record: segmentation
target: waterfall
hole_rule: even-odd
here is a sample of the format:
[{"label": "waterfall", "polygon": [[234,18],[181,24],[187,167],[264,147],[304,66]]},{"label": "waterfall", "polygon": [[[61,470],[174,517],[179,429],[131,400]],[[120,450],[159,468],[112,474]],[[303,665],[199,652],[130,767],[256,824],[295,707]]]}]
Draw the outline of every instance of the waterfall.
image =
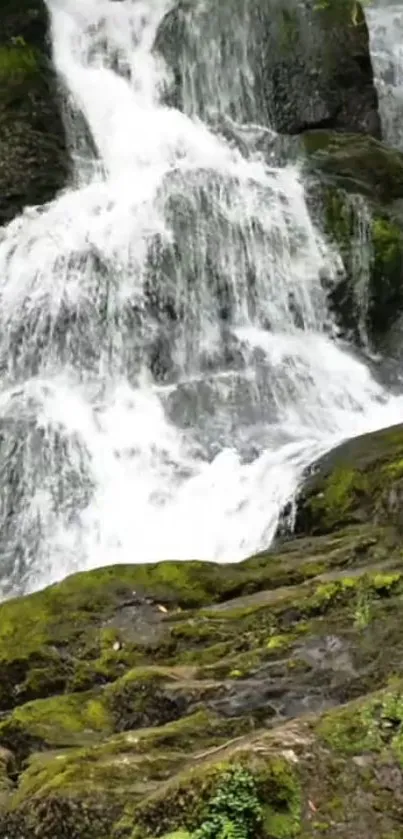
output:
[{"label": "waterfall", "polygon": [[298,165],[272,166],[251,145],[259,126],[239,126],[249,153],[203,121],[195,103],[186,116],[161,102],[166,70],[152,49],[157,29],[166,8],[165,1],[49,0],[55,65],[66,90],[70,140],[75,170],[70,186],[48,206],[30,208],[0,232],[0,450],[3,473],[0,519],[2,550],[0,573],[3,596],[49,583],[74,570],[115,563],[178,559],[237,560],[270,544],[284,504],[293,496],[305,466],[340,440],[401,420],[403,401],[386,393],[367,369],[339,340],[327,308],[325,285],[340,271],[340,259],[310,217]]},{"label": "waterfall", "polygon": [[389,0],[374,0],[366,10],[370,34],[372,59],[375,77],[378,88],[381,119],[384,138],[390,145],[403,149],[403,3]]}]

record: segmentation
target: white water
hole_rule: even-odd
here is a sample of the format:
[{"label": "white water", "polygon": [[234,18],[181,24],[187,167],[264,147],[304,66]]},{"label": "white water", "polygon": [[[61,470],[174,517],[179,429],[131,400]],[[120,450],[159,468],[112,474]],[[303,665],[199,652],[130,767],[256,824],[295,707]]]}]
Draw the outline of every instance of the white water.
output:
[{"label": "white water", "polygon": [[339,344],[329,317],[320,277],[332,278],[340,267],[338,255],[327,246],[309,216],[298,168],[272,169],[256,156],[246,159],[203,123],[159,104],[159,87],[165,71],[150,53],[157,26],[164,12],[164,1],[51,0],[55,62],[70,94],[73,111],[84,111],[101,158],[75,155],[75,186],[44,209],[31,209],[5,229],[0,239],[0,362],[4,377],[0,405],[3,476],[2,522],[4,594],[19,587],[33,589],[75,570],[111,563],[194,558],[236,560],[271,543],[281,509],[295,491],[303,470],[316,456],[345,438],[402,420],[403,400],[386,394],[363,365]]},{"label": "white water", "polygon": [[403,150],[403,3],[395,0],[372,0],[366,11],[370,33],[372,60],[379,93],[380,111],[384,138],[392,145]]}]

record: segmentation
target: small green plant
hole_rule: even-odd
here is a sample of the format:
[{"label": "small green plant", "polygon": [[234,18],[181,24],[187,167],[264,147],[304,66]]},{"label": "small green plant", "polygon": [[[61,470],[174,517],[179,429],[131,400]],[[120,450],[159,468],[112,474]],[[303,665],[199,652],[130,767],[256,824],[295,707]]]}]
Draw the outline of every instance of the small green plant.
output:
[{"label": "small green plant", "polygon": [[242,767],[236,767],[224,774],[214,795],[208,804],[204,821],[201,825],[192,835],[191,839],[254,839],[263,817],[262,809],[258,796],[255,782],[251,773]]},{"label": "small green plant", "polygon": [[371,596],[368,591],[360,591],[358,594],[354,614],[354,626],[358,629],[363,629],[367,627],[371,621],[373,612],[373,604]]}]

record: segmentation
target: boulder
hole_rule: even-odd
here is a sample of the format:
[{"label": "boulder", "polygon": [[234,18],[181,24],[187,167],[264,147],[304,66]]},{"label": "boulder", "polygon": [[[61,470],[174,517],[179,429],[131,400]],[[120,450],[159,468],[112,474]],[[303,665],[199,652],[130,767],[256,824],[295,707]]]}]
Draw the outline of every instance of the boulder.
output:
[{"label": "boulder", "polygon": [[357,193],[373,198],[383,205],[389,205],[394,201],[403,197],[403,153],[372,137],[351,133],[342,134],[326,130],[306,131],[301,139],[303,151],[307,154],[310,168],[328,182],[345,189],[352,194]]},{"label": "boulder", "polygon": [[208,120],[221,113],[240,123],[251,122],[269,126],[282,133],[294,134],[310,128],[324,127],[339,131],[354,131],[380,136],[377,93],[374,86],[367,27],[361,7],[355,0],[325,0],[319,3],[314,0],[269,0],[230,0],[225,4],[201,0],[178,0],[162,21],[156,38],[155,49],[165,60],[171,75],[165,91],[165,101],[187,112]]},{"label": "boulder", "polygon": [[305,156],[305,170],[311,183],[310,189],[314,212],[327,237],[335,243],[341,256],[344,269],[336,284],[329,287],[329,301],[337,323],[343,335],[361,346],[383,351],[392,357],[401,343],[401,332],[395,330],[403,315],[403,154],[372,137],[323,131],[308,131],[300,138],[299,153]]},{"label": "boulder", "polygon": [[403,815],[401,789],[403,782],[403,628],[401,617],[403,582],[399,502],[402,479],[403,429],[399,427],[351,443],[323,459],[303,490],[297,516],[297,538],[239,564],[180,562],[113,567],[77,574],[44,591],[0,604],[0,835],[13,839],[41,835],[42,839],[140,839],[174,834],[177,839],[238,835],[249,839],[381,837],[398,835]]},{"label": "boulder", "polygon": [[62,116],[59,108],[57,84],[51,64],[48,34],[48,16],[44,0],[4,0],[1,7],[0,32],[0,224],[5,224],[21,211],[27,205],[41,204],[51,199],[65,183],[68,172],[68,161]]},{"label": "boulder", "polygon": [[302,489],[298,499],[294,533],[315,535],[333,532],[345,526],[372,521],[375,527],[379,524],[401,533],[403,525],[402,507],[403,491],[403,426],[399,425],[350,440],[328,453],[310,468],[311,474]]}]

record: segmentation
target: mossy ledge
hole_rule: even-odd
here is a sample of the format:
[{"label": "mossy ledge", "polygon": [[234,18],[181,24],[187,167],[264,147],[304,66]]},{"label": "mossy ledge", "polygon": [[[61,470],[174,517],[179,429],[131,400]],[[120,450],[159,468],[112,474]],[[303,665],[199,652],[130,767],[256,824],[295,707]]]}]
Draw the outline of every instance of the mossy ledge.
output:
[{"label": "mossy ledge", "polygon": [[111,567],[77,575],[36,594],[0,605],[0,835],[13,839],[63,839],[139,839],[171,835],[178,839],[279,839],[365,836],[371,839],[398,836],[403,814],[403,798],[393,792],[403,784],[403,627],[401,619],[403,588],[400,505],[403,476],[403,430],[400,426],[347,443],[320,461],[304,486],[297,505],[297,536],[240,564],[169,562],[157,565]]}]

